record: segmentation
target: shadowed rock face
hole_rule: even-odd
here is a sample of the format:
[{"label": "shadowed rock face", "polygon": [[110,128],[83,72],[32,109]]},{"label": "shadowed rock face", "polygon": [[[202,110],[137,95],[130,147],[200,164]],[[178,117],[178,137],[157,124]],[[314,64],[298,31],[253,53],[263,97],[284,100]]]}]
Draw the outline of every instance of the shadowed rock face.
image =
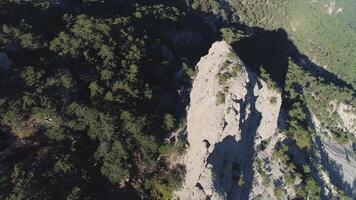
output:
[{"label": "shadowed rock face", "polygon": [[0,52],[0,70],[6,71],[9,70],[12,64],[12,62],[9,58],[6,53]]},{"label": "shadowed rock face", "polygon": [[284,89],[286,77],[288,70],[288,61],[291,61],[314,76],[320,78],[326,84],[332,84],[355,91],[352,85],[339,78],[334,74],[312,62],[306,55],[303,55],[289,38],[288,35],[284,29],[279,29],[271,31],[256,27],[250,28],[244,27],[241,29],[250,29],[254,33],[250,37],[246,37],[242,39],[235,44],[232,45],[239,56],[244,63],[251,68],[252,71],[259,74],[262,66],[267,71],[273,81],[277,83],[281,89]]},{"label": "shadowed rock face", "polygon": [[[220,194],[225,195],[229,199],[248,199],[252,187],[253,173],[253,163],[255,150],[254,147],[257,130],[260,125],[262,116],[260,112],[256,110],[256,102],[257,98],[254,94],[254,89],[256,83],[252,77],[247,87],[247,92],[245,97],[245,101],[240,102],[240,121],[239,119],[240,140],[236,141],[232,136],[228,136],[221,142],[216,144],[213,151],[208,158],[208,163],[212,165],[212,169],[214,173],[214,186]],[[246,108],[249,108],[249,114],[246,113]]]}]

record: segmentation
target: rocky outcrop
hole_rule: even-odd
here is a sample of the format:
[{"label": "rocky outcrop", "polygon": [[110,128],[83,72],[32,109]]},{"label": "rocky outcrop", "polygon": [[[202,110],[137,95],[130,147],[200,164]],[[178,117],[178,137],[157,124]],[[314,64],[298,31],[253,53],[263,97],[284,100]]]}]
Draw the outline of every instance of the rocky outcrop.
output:
[{"label": "rocky outcrop", "polygon": [[347,105],[342,103],[341,102],[337,108],[337,112],[341,119],[342,123],[342,124],[339,125],[346,131],[350,133],[353,133],[356,138],[356,115],[355,113],[356,109],[349,105]]},{"label": "rocky outcrop", "polygon": [[[344,144],[340,144],[332,140],[331,134],[329,130],[322,127],[318,119],[313,115],[312,120],[317,134],[316,138],[317,154],[320,160],[323,175],[321,177],[325,183],[325,189],[329,194],[333,194],[337,196],[336,187],[343,189],[349,195],[356,199],[356,155],[354,151],[354,144],[351,142]],[[346,107],[349,111],[352,107],[341,104],[337,109],[344,124],[343,128],[347,128],[346,129],[354,127],[354,121],[352,124],[350,121],[354,115],[350,112],[345,112]],[[350,115],[349,118],[345,118],[345,115]]]},{"label": "rocky outcrop", "polygon": [[[189,147],[183,161],[187,171],[182,189],[176,192],[176,196],[180,199],[240,199],[253,198],[266,191],[255,187],[260,187],[258,178],[255,174],[254,160],[256,156],[256,150],[261,141],[266,140],[274,136],[276,132],[281,103],[281,97],[278,91],[271,89],[252,72],[236,57],[231,56],[232,48],[224,41],[214,43],[206,56],[202,57],[197,66],[198,73],[194,81],[190,97],[191,101],[187,116],[187,127]],[[222,84],[217,75],[224,69],[228,70],[238,66],[235,75]],[[269,150],[263,153],[270,154],[274,150]],[[267,190],[273,197],[273,190]],[[224,98],[219,97],[219,93],[224,95]]]}]

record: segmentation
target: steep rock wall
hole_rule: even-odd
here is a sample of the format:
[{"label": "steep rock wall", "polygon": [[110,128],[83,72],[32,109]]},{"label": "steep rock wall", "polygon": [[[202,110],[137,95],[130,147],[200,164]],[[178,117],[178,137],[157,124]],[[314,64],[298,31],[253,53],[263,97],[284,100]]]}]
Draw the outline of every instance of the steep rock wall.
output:
[{"label": "steep rock wall", "polygon": [[[266,83],[260,80],[237,58],[231,58],[232,48],[224,41],[214,43],[206,56],[202,57],[197,65],[198,73],[194,81],[190,97],[191,101],[187,116],[187,127],[189,147],[183,161],[187,170],[182,190],[176,192],[176,196],[180,199],[224,199],[245,199],[263,191],[253,188],[256,181],[253,164],[256,153],[256,147],[260,142],[273,136],[277,128],[277,124],[281,103],[281,98],[278,92],[267,87]],[[218,75],[222,68],[230,68],[239,66],[238,74],[227,81],[226,85],[219,83]],[[224,102],[219,102],[217,94],[223,91],[225,97]]]}]

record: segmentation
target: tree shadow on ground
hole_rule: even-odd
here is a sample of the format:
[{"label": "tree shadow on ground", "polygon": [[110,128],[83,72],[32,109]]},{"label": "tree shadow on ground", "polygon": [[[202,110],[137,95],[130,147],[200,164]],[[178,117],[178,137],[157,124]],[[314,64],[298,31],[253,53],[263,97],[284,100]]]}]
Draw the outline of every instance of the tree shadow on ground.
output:
[{"label": "tree shadow on ground", "polygon": [[325,85],[334,85],[352,90],[355,96],[355,90],[352,85],[337,77],[338,76],[311,61],[306,55],[302,54],[290,39],[287,33],[284,29],[271,30],[267,30],[257,27],[252,27],[242,26],[242,30],[245,32],[251,32],[250,36],[241,38],[240,40],[232,44],[233,47],[243,62],[255,72],[260,75],[261,71],[261,68],[264,68],[270,76],[271,79],[279,85],[283,92],[285,86],[286,76],[288,72],[289,62],[290,61],[322,81]]},{"label": "tree shadow on ground", "polygon": [[255,72],[260,75],[262,66],[270,75],[271,79],[275,81],[280,87],[284,88],[285,81],[288,70],[288,52],[284,49],[288,49],[289,42],[287,34],[284,30],[280,29],[276,31],[267,31],[260,28],[254,28],[254,34],[248,37],[242,38],[240,41],[233,45],[238,55],[245,64]]}]

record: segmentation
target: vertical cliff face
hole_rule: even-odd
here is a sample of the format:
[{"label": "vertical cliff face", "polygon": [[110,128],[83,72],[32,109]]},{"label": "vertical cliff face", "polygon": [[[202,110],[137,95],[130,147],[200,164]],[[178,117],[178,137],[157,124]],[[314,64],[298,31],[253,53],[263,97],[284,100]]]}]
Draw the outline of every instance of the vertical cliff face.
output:
[{"label": "vertical cliff face", "polygon": [[[254,162],[261,142],[274,137],[277,127],[281,104],[281,97],[278,91],[271,89],[242,63],[232,52],[231,46],[224,42],[215,42],[207,55],[203,57],[197,65],[198,72],[190,95],[191,101],[187,116],[187,126],[189,147],[183,161],[186,166],[187,172],[183,187],[176,195],[181,199],[230,199],[252,198],[263,192],[273,197],[273,190],[260,188],[255,188],[261,182],[257,176]],[[265,156],[270,156],[271,150],[264,149]]]}]

